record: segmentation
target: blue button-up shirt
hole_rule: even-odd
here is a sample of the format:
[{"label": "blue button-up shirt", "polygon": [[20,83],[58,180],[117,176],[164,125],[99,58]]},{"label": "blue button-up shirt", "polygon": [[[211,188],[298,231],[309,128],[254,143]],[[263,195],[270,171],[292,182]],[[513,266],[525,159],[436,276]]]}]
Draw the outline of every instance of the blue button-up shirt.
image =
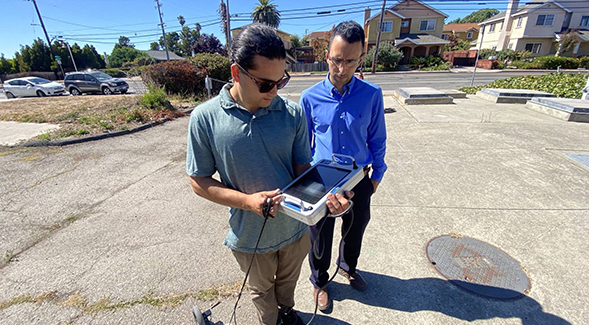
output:
[{"label": "blue button-up shirt", "polygon": [[384,117],[384,109],[382,91],[379,86],[364,80],[359,79],[354,76],[348,84],[344,86],[344,93],[340,94],[330,81],[328,75],[324,80],[305,90],[301,95],[300,104],[304,109],[306,114],[314,163],[322,159],[332,159],[332,153],[348,155],[354,157],[358,165],[372,165],[373,172],[370,179],[381,181],[387,168],[384,160],[386,148],[386,127]]}]

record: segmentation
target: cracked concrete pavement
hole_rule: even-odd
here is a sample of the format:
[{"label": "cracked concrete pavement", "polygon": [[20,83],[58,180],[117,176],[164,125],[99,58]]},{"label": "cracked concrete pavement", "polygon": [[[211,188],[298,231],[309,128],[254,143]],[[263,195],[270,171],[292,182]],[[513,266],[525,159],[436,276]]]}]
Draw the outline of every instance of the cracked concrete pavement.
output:
[{"label": "cracked concrete pavement", "polygon": [[[588,250],[589,168],[565,155],[573,153],[589,155],[589,124],[561,121],[514,104],[496,105],[471,96],[452,105],[402,106],[386,95],[384,105],[397,111],[385,115],[388,130],[387,173],[373,200],[372,220],[367,229],[359,267],[371,287],[365,292],[355,292],[338,276],[328,289],[335,303],[331,314],[318,314],[314,324],[570,324],[589,323],[588,262],[583,256]],[[193,195],[184,171],[187,118],[182,118],[135,134],[61,147],[7,147],[0,149],[0,251],[4,256],[0,269],[0,324],[194,324],[189,310],[197,303],[203,310],[219,299],[222,303],[213,309],[213,321],[227,325],[236,298],[230,294],[211,301],[201,300],[203,293],[215,294],[215,290],[234,292],[244,278],[228,249],[221,244],[227,231],[227,209]],[[451,233],[473,237],[497,246],[521,263],[531,277],[531,292],[521,299],[506,301],[486,299],[461,290],[442,278],[429,263],[424,249],[431,238]],[[295,296],[303,320],[309,320],[314,309],[306,260]],[[254,308],[246,293],[239,302],[238,317],[239,324],[255,324]]]}]

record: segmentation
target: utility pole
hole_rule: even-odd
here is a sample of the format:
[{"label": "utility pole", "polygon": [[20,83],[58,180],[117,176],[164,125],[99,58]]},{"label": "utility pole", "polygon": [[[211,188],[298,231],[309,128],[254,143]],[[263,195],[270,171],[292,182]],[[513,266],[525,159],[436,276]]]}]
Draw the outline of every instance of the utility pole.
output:
[{"label": "utility pole", "polygon": [[226,17],[225,35],[226,37],[226,48],[228,52],[231,46],[231,38],[230,21],[229,2],[229,0],[226,0],[226,13],[225,11]]},{"label": "utility pole", "polygon": [[480,40],[479,47],[476,54],[475,64],[471,81],[470,87],[473,87],[474,82],[475,78],[478,61],[480,53],[482,46],[484,35],[484,31],[486,26],[487,25],[483,24],[481,30],[480,36]]},{"label": "utility pole", "polygon": [[378,53],[380,40],[384,16],[385,14],[386,0],[383,0],[383,4],[382,4],[380,20],[378,27],[377,36],[376,46],[373,57],[372,68],[371,74],[375,74],[377,57]]},{"label": "utility pole", "polygon": [[[29,0],[33,2],[35,8],[42,27],[47,40],[51,55],[54,61],[57,61],[55,55],[51,46],[51,41],[45,28],[44,23],[41,16],[35,0]],[[60,63],[59,65],[62,75],[63,76],[65,75]],[[54,72],[56,77],[57,79],[57,74],[58,73]]]},{"label": "utility pole", "polygon": [[170,61],[168,47],[164,25],[160,8],[162,6],[159,2],[159,0],[155,0],[156,4],[157,2],[156,8],[157,6],[160,22],[159,26],[160,25],[162,29],[164,43],[165,45],[167,61]]}]

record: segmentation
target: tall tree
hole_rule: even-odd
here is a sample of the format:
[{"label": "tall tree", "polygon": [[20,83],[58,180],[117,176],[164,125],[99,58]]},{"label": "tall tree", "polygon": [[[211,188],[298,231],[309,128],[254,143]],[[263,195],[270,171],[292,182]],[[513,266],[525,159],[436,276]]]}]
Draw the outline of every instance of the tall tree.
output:
[{"label": "tall tree", "polygon": [[257,22],[262,23],[275,28],[278,28],[280,21],[280,11],[277,9],[278,5],[271,4],[272,0],[259,0],[259,5],[253,8],[253,12],[251,16],[253,22]]},{"label": "tall tree", "polygon": [[203,33],[200,37],[198,41],[194,44],[192,49],[194,52],[194,54],[201,53],[209,53],[218,54],[223,56],[227,55],[226,51],[220,40],[212,34],[210,35]]},{"label": "tall tree", "polygon": [[449,23],[479,23],[500,13],[497,9],[495,9],[485,8],[471,13],[463,18],[458,18],[452,21],[448,22]]}]

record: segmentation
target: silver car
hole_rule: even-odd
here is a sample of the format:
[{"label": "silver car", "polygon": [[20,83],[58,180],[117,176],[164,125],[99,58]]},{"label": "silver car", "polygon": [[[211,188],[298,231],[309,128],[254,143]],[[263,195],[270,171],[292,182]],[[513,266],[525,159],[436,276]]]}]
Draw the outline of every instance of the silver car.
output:
[{"label": "silver car", "polygon": [[17,78],[5,81],[3,84],[4,91],[7,97],[8,98],[37,96],[42,97],[48,96],[61,95],[65,93],[65,89],[64,85],[39,77],[24,77],[22,78]]}]

